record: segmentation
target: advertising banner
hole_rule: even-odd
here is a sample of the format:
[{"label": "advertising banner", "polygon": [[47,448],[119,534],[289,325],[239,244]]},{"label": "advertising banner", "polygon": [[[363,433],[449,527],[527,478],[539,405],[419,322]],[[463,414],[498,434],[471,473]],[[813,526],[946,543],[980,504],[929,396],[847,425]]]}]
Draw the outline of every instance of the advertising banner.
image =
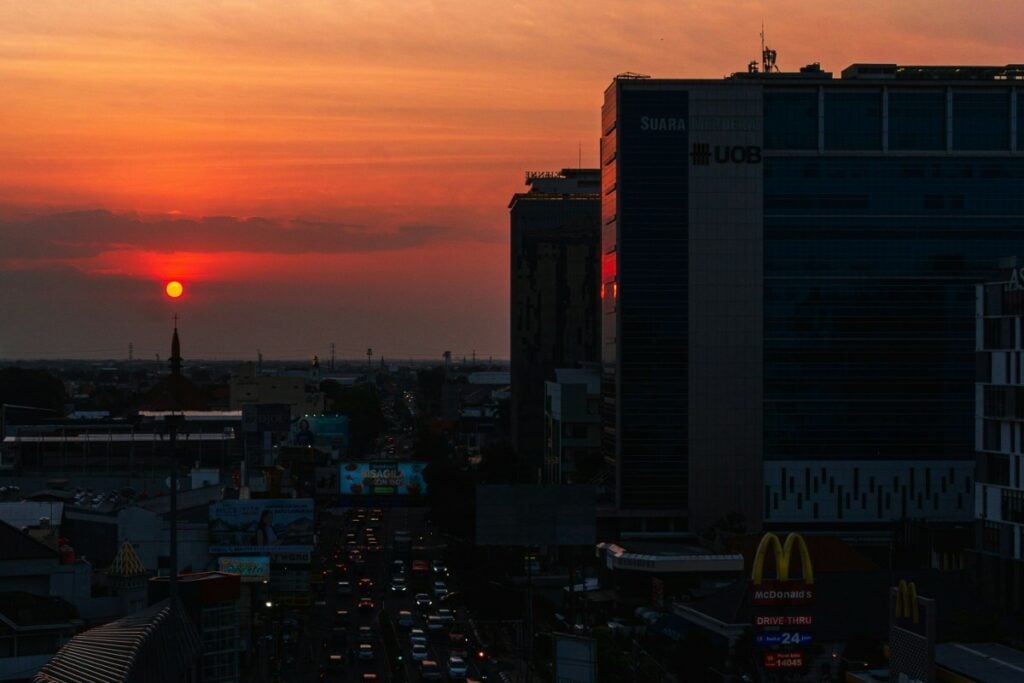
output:
[{"label": "advertising banner", "polygon": [[349,420],[347,416],[304,416],[292,424],[289,436],[290,445],[301,446],[313,446],[337,452],[342,452],[349,447]]},{"label": "advertising banner", "polygon": [[218,557],[218,571],[240,575],[243,582],[261,582],[269,579],[270,573],[270,558],[266,556],[255,556],[251,557]]},{"label": "advertising banner", "polygon": [[264,432],[288,432],[291,427],[291,408],[289,404],[244,404],[242,408],[242,419],[243,431],[251,433]]},{"label": "advertising banner", "polygon": [[593,683],[597,680],[596,673],[596,640],[565,634],[553,633],[555,654],[555,680],[559,683]]},{"label": "advertising banner", "polygon": [[769,581],[765,580],[759,585],[753,585],[752,604],[756,606],[789,605],[805,605],[814,601],[814,586],[804,584],[798,581]]},{"label": "advertising banner", "polygon": [[379,462],[346,462],[340,464],[340,493],[344,495],[357,495],[386,494],[418,496],[426,493],[427,486],[422,474],[427,464],[419,462],[377,461]]},{"label": "advertising banner", "polygon": [[283,553],[311,553],[314,543],[314,508],[312,499],[253,499],[249,500],[229,500],[212,504],[209,509],[210,554],[234,554],[275,555]]},{"label": "advertising banner", "polygon": [[759,627],[768,626],[809,626],[813,625],[813,615],[755,615],[755,625]]},{"label": "advertising banner", "polygon": [[782,631],[767,631],[755,633],[755,641],[758,646],[787,646],[789,645],[798,646],[808,645],[813,642],[813,638],[812,634],[804,632]]},{"label": "advertising banner", "polygon": [[803,652],[798,651],[796,652],[765,652],[763,656],[763,664],[766,669],[798,669],[804,667],[804,659]]}]

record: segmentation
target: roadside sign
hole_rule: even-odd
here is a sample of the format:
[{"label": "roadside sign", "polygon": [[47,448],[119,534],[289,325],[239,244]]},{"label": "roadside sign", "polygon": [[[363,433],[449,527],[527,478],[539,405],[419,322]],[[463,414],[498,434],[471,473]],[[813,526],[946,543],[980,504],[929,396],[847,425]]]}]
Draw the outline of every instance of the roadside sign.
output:
[{"label": "roadside sign", "polygon": [[795,652],[765,652],[763,656],[763,664],[766,669],[796,669],[804,667],[804,657],[803,652],[797,651]]},{"label": "roadside sign", "polygon": [[798,646],[807,645],[814,641],[812,634],[804,632],[782,631],[767,631],[755,633],[755,641],[758,646]]},{"label": "roadside sign", "polygon": [[813,625],[813,615],[757,615],[755,618],[755,626],[759,627],[778,626],[809,626]]},{"label": "roadside sign", "polygon": [[242,408],[242,419],[243,431],[252,433],[257,432],[288,432],[291,427],[291,406],[287,404],[244,404]]},{"label": "roadside sign", "polygon": [[796,581],[764,581],[760,584],[752,585],[752,602],[753,606],[804,605],[813,602],[814,596],[814,586]]}]

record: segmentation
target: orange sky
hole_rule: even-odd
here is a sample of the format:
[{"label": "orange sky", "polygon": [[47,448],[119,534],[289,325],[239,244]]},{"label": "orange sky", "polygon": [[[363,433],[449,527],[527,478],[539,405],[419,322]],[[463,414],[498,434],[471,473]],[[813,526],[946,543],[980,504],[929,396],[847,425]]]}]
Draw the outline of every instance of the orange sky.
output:
[{"label": "orange sky", "polygon": [[[732,2],[476,1],[138,2],[8,2],[0,4],[0,245],[25,228],[24,215],[100,209],[142,217],[109,240],[92,230],[87,249],[67,248],[77,233],[63,233],[60,252],[0,253],[0,306],[17,306],[25,325],[0,331],[0,357],[84,354],[60,330],[88,329],[90,354],[123,355],[129,341],[163,350],[162,303],[134,306],[152,295],[147,284],[182,269],[203,284],[181,314],[193,356],[264,352],[307,356],[334,342],[353,351],[373,345],[387,354],[437,356],[444,350],[500,356],[507,354],[507,202],[522,186],[522,171],[575,165],[580,143],[584,166],[596,163],[601,94],[615,73],[633,70],[658,76],[721,77],[757,57],[762,18],[783,71],[816,60],[835,72],[855,61],[1004,64],[1024,61],[1024,3],[1014,0],[965,3],[906,0]],[[349,226],[351,240],[303,241],[304,249],[286,252],[267,230],[210,244],[193,230],[178,243],[146,234],[147,220],[166,216],[266,218],[287,235],[299,235],[308,221]],[[280,330],[264,318],[273,314],[291,321]],[[65,289],[84,299],[73,305],[60,297]],[[264,311],[250,302],[257,291]]]}]

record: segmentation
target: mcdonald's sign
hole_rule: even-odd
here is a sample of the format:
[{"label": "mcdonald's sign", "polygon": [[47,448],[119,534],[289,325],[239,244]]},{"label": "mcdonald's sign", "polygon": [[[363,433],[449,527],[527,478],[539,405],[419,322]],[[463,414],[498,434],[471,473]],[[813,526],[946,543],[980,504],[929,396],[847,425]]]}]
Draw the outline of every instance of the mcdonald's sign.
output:
[{"label": "mcdonald's sign", "polygon": [[911,619],[915,624],[920,622],[919,602],[915,583],[900,580],[896,589],[894,615],[895,619]]},{"label": "mcdonald's sign", "polygon": [[[752,573],[753,590],[752,603],[757,606],[770,605],[799,605],[811,603],[814,597],[814,578],[810,555],[804,540],[799,534],[790,533],[783,544],[774,533],[768,533],[762,538],[754,557]],[[790,567],[794,550],[799,552],[801,561],[802,583],[797,583],[790,578]],[[766,581],[763,577],[765,558],[769,553],[773,555],[776,569],[776,579]]]}]

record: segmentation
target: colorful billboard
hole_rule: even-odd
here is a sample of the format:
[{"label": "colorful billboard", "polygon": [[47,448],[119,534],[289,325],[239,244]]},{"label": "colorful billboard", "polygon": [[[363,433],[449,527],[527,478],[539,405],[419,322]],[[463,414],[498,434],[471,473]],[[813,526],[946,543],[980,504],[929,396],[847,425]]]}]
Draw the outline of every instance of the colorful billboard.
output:
[{"label": "colorful billboard", "polygon": [[427,487],[423,474],[427,463],[417,462],[377,461],[375,462],[346,462],[340,464],[340,493],[344,495],[421,495],[426,493]]},{"label": "colorful billboard", "polygon": [[313,446],[337,452],[342,452],[349,447],[349,417],[343,416],[305,416],[293,423],[290,431],[289,440],[292,445],[301,446]]},{"label": "colorful billboard", "polygon": [[284,553],[311,553],[314,543],[314,507],[312,499],[254,499],[250,500],[229,500],[212,504],[209,509],[210,554],[233,554],[276,555]]},{"label": "colorful billboard", "polygon": [[240,574],[242,582],[258,582],[268,580],[270,576],[270,558],[266,556],[255,556],[251,557],[218,557],[218,570],[225,573]]}]

